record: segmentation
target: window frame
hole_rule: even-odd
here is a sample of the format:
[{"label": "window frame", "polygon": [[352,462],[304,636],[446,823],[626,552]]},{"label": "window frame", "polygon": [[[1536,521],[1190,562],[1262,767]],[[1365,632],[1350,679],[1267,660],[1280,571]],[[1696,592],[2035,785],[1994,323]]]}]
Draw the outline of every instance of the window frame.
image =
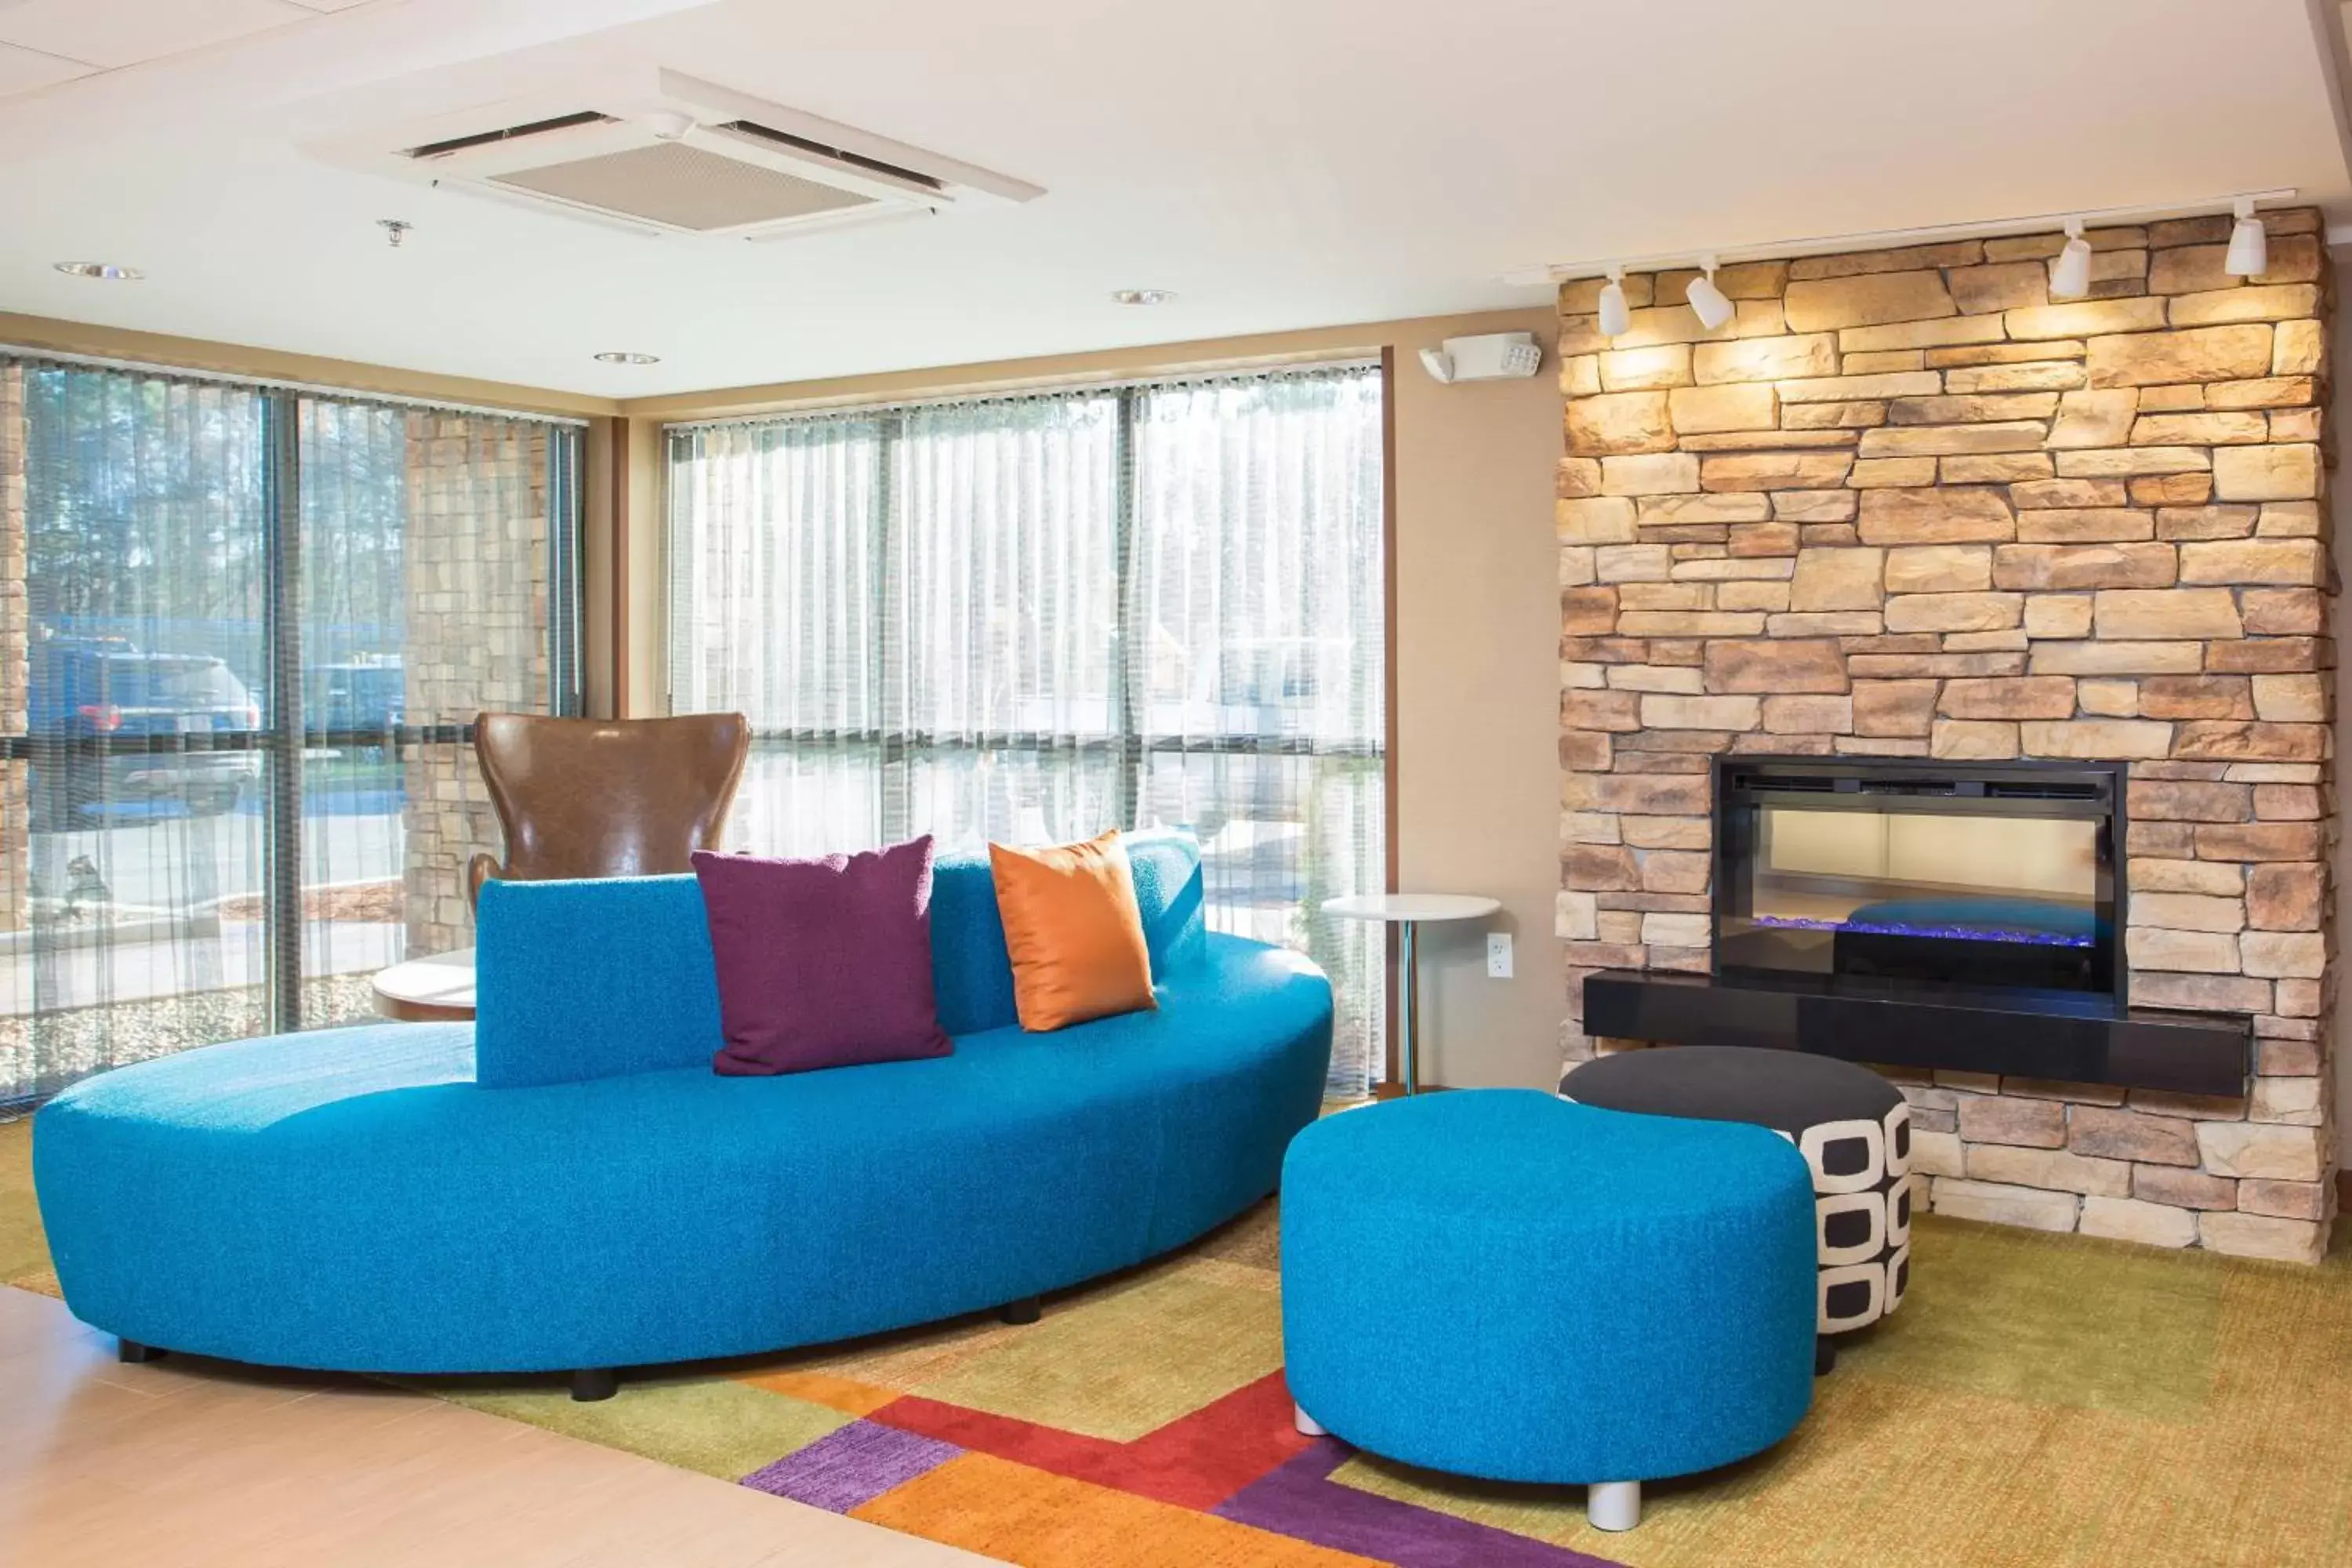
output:
[{"label": "window frame", "polygon": [[[255,398],[259,408],[260,550],[265,579],[262,641],[266,669],[250,689],[264,716],[256,729],[207,731],[199,736],[174,733],[94,734],[60,742],[25,731],[0,731],[0,763],[37,763],[52,760],[60,743],[100,757],[258,752],[262,760],[264,799],[262,894],[268,942],[264,1012],[272,1031],[295,1032],[304,1028],[303,766],[308,750],[380,745],[396,761],[415,747],[471,745],[476,726],[469,721],[361,729],[310,728],[305,719],[308,682],[302,651],[302,413],[305,405],[334,404],[530,422],[547,429],[549,713],[568,718],[583,712],[585,510],[582,480],[586,460],[587,420],[531,411],[469,405],[315,384],[195,372],[184,368],[0,345],[0,366],[14,367],[25,380],[45,372],[86,373],[223,388]],[[21,416],[28,446],[33,415],[29,394]]]},{"label": "window frame", "polygon": [[[677,712],[677,626],[679,595],[676,441],[695,431],[830,418],[874,421],[876,548],[885,551],[898,522],[890,492],[897,444],[905,439],[907,411],[1024,398],[1115,396],[1113,546],[1116,576],[1112,714],[1117,731],[1105,742],[1116,752],[1119,821],[1133,823],[1141,811],[1154,754],[1244,758],[1278,756],[1358,759],[1373,773],[1382,805],[1371,874],[1382,889],[1394,889],[1399,865],[1397,708],[1396,416],[1393,353],[1383,348],[1115,380],[1070,379],[875,402],[843,401],[763,409],[755,414],[661,421],[655,429],[656,553],[659,584],[658,688],[662,712]],[[1154,390],[1316,372],[1354,372],[1377,386],[1380,403],[1376,439],[1380,484],[1377,555],[1365,565],[1379,579],[1381,650],[1377,737],[1357,743],[1321,742],[1311,736],[1224,732],[1153,735],[1138,700],[1135,573],[1139,500],[1135,480],[1139,412]],[[1011,732],[927,737],[919,742],[886,725],[878,733],[847,728],[796,729],[787,734],[753,731],[752,744],[771,741],[835,744],[879,742],[882,765],[906,762],[918,751],[940,756],[1022,748],[1024,737]],[[1394,931],[1384,931],[1381,947],[1385,960],[1374,984],[1381,1013],[1368,1063],[1373,1086],[1395,1079],[1398,1021]],[[886,790],[877,824],[881,842],[901,841],[917,830],[901,803]]]}]

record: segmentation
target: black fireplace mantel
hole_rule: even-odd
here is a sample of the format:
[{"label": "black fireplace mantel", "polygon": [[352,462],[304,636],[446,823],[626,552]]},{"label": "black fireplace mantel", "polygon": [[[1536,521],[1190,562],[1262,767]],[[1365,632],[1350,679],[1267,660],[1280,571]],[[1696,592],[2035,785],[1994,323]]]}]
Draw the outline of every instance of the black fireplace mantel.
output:
[{"label": "black fireplace mantel", "polygon": [[1923,1069],[1939,1068],[2223,1097],[2245,1093],[2252,1026],[2244,1016],[2129,1008],[2101,994],[1895,984],[1848,976],[1710,975],[1604,969],[1583,982],[1583,1028],[1588,1035],[1672,1045],[1732,1045],[1801,1050],[1864,1063]]}]

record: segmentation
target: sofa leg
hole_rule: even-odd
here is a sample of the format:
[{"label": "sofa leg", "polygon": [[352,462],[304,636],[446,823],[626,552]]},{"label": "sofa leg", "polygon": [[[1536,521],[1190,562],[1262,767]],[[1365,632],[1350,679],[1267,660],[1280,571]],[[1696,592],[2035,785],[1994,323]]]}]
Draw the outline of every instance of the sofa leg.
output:
[{"label": "sofa leg", "polygon": [[1641,1484],[1638,1480],[1592,1483],[1588,1489],[1588,1521],[1594,1529],[1611,1531],[1629,1531],[1639,1525],[1641,1515]]},{"label": "sofa leg", "polygon": [[125,1363],[148,1363],[162,1358],[169,1353],[165,1349],[150,1345],[126,1338],[118,1340],[118,1360]]},{"label": "sofa leg", "polygon": [[1837,1358],[1837,1348],[1834,1341],[1828,1336],[1817,1336],[1814,1363],[1814,1376],[1819,1377],[1824,1376],[1835,1369]]},{"label": "sofa leg", "polygon": [[1042,1316],[1042,1299],[1035,1295],[1008,1303],[1000,1309],[1000,1319],[1005,1323],[1011,1325],[1027,1325],[1038,1322]]},{"label": "sofa leg", "polygon": [[1328,1436],[1327,1429],[1317,1422],[1299,1405],[1294,1402],[1294,1426],[1299,1434],[1311,1437]]},{"label": "sofa leg", "polygon": [[587,1368],[575,1370],[571,1375],[571,1397],[575,1402],[595,1402],[612,1398],[617,1391],[618,1382],[617,1370],[610,1368]]}]

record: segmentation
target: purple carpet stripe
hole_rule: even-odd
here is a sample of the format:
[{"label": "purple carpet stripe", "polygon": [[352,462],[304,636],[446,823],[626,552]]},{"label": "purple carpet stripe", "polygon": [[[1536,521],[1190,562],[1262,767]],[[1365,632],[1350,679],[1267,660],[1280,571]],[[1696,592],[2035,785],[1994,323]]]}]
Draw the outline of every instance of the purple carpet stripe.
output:
[{"label": "purple carpet stripe", "polygon": [[859,1419],[748,1476],[739,1484],[838,1513],[846,1512],[963,1453],[953,1445]]},{"label": "purple carpet stripe", "polygon": [[1327,1479],[1352,1452],[1338,1441],[1326,1438],[1214,1510],[1222,1517],[1325,1547],[1373,1558],[1402,1568],[1621,1568],[1624,1565],[1357,1489]]}]

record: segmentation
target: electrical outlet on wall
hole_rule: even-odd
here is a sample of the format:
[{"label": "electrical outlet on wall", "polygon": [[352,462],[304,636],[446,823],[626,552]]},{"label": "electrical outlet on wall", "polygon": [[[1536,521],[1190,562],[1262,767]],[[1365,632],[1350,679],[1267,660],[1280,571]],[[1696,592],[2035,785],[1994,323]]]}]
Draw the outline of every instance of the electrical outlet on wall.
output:
[{"label": "electrical outlet on wall", "polygon": [[1486,972],[1489,978],[1508,979],[1513,976],[1513,938],[1508,932],[1490,932],[1486,938]]}]

